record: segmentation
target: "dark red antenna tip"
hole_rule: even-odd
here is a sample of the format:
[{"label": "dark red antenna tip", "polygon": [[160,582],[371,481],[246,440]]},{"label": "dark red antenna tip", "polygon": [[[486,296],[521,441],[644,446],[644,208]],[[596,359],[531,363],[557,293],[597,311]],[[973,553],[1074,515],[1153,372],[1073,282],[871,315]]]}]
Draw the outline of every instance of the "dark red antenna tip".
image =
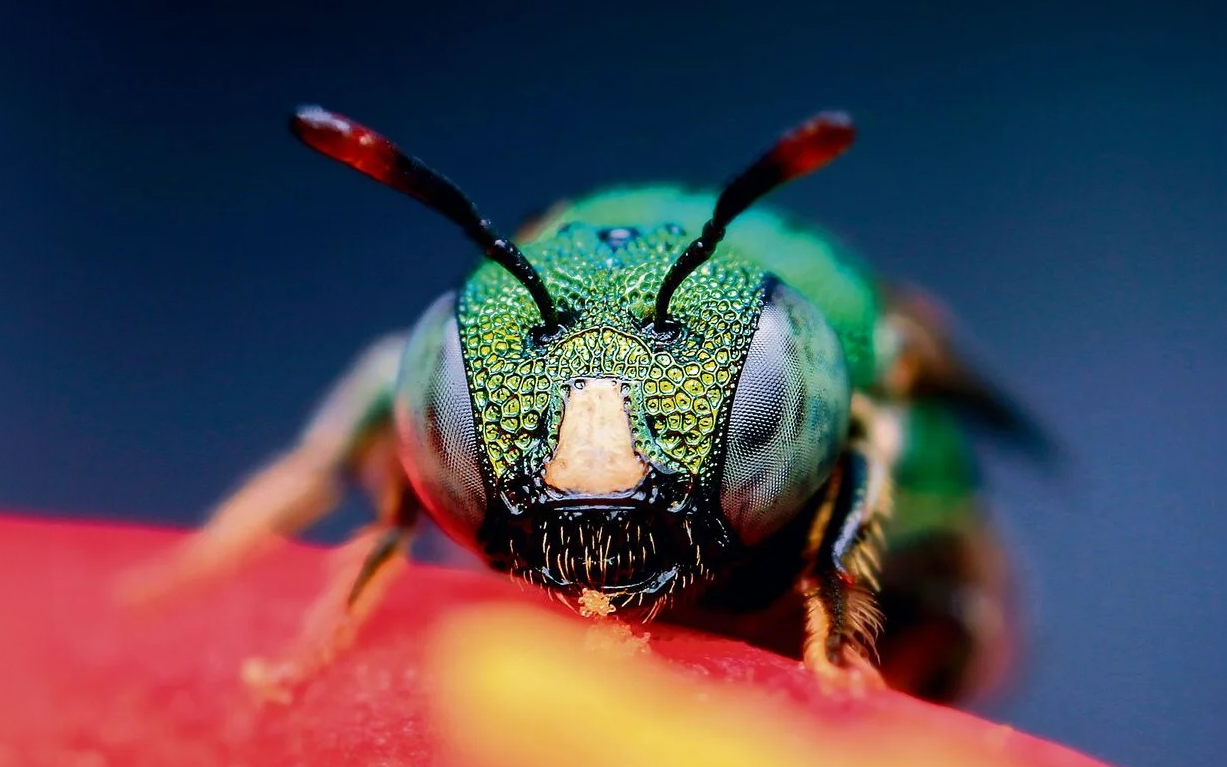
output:
[{"label": "dark red antenna tip", "polygon": [[291,132],[309,147],[421,202],[461,227],[467,236],[481,247],[486,256],[508,270],[529,292],[540,312],[546,331],[551,332],[559,326],[558,312],[539,274],[514,243],[499,236],[490,222],[482,217],[474,205],[455,184],[414,157],[407,155],[388,139],[344,116],[315,105],[300,106],[288,122]]},{"label": "dark red antenna tip", "polygon": [[787,180],[808,174],[828,163],[851,146],[855,138],[855,127],[849,115],[843,112],[822,112],[783,136],[767,156],[774,158],[784,170]]},{"label": "dark red antenna tip", "polygon": [[674,293],[686,277],[712,256],[719,242],[724,238],[727,225],[761,197],[788,182],[809,174],[829,163],[849,148],[855,139],[855,127],[850,117],[844,112],[822,112],[782,136],[773,147],[726,185],[718,199],[711,218],[704,226],[702,232],[672,265],[657,295],[654,322],[658,331],[665,331],[668,318],[668,306]]},{"label": "dark red antenna tip", "polygon": [[317,105],[306,105],[298,108],[290,121],[290,131],[309,147],[400,191],[413,194],[397,176],[398,159],[403,153],[388,139],[342,115],[328,111]]}]

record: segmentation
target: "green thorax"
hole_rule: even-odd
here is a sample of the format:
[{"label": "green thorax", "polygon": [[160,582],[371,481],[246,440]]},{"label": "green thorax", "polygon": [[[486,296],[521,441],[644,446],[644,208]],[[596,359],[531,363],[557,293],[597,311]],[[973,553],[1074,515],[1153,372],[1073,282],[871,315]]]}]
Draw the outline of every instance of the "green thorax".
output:
[{"label": "green thorax", "polygon": [[[459,330],[479,428],[495,477],[523,459],[538,460],[552,450],[560,415],[561,387],[572,378],[609,376],[627,380],[636,448],[651,460],[696,474],[714,470],[707,460],[716,448],[719,420],[726,412],[761,309],[764,280],[772,273],[817,302],[843,342],[856,385],[867,385],[873,370],[872,330],[879,304],[860,266],[837,255],[831,244],[815,233],[788,226],[778,215],[753,209],[735,221],[715,255],[682,283],[671,304],[671,315],[685,330],[676,343],[658,344],[646,330],[657,291],[670,265],[699,231],[714,205],[714,195],[683,192],[675,188],[616,189],[591,196],[553,212],[535,227],[538,237],[519,243],[568,321],[564,333],[541,344],[528,341],[541,317],[524,288],[505,270],[491,262],[479,266],[461,292],[458,303]],[[635,227],[641,236],[614,247],[597,236],[600,227]]]},{"label": "green thorax", "polygon": [[911,404],[904,413],[902,424],[902,452],[894,472],[896,513],[887,529],[892,541],[900,542],[935,534],[947,534],[981,524],[983,511],[979,504],[980,472],[974,446],[955,413],[949,406],[936,400],[922,399]]}]

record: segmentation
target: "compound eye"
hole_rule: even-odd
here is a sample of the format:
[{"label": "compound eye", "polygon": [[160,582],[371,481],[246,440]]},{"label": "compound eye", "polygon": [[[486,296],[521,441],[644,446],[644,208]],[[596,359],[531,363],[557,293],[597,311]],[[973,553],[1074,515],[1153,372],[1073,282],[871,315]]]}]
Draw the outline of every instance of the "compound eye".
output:
[{"label": "compound eye", "polygon": [[436,300],[414,327],[402,358],[395,407],[396,422],[401,441],[401,461],[415,491],[433,518],[445,532],[462,543],[472,543],[485,515],[486,501],[473,409],[462,356],[455,310],[455,293],[448,293]]},{"label": "compound eye", "polygon": [[761,541],[797,514],[828,477],[847,432],[851,390],[845,358],[839,340],[817,307],[795,291],[781,284],[775,287],[764,306],[732,400],[721,482],[721,511],[747,545]]}]

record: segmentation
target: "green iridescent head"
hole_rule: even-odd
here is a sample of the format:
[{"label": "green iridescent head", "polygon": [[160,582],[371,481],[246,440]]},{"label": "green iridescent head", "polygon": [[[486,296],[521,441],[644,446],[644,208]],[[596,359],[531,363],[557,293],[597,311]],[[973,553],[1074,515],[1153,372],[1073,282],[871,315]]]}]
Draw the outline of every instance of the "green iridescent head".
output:
[{"label": "green iridescent head", "polygon": [[708,261],[686,281],[669,308],[673,325],[667,333],[655,332],[653,306],[665,275],[690,241],[678,226],[643,233],[631,227],[600,229],[576,223],[527,247],[526,254],[538,268],[566,323],[546,338],[534,334],[542,319],[508,272],[490,264],[479,270],[461,291],[457,306],[459,329],[479,431],[494,476],[500,476],[517,464],[543,462],[555,449],[561,416],[559,387],[576,378],[614,378],[627,383],[634,450],[669,471],[701,474],[712,452],[718,418],[732,392],[761,307],[766,275],[730,252]]},{"label": "green iridescent head", "polygon": [[541,233],[521,248],[498,235],[454,185],[375,134],[335,114],[304,109],[295,130],[308,144],[426,203],[460,225],[489,257],[457,293],[443,296],[418,320],[403,357],[396,403],[402,462],[418,496],[444,529],[500,567],[565,594],[602,591],[617,607],[655,609],[663,597],[733,564],[738,549],[760,543],[798,513],[824,483],[847,435],[850,375],[839,339],[816,306],[760,267],[753,255],[722,244],[727,225],[761,195],[832,160],[850,144],[854,130],[843,115],[821,115],[789,134],[724,188],[701,232],[686,231],[678,224],[595,226],[578,219]]}]

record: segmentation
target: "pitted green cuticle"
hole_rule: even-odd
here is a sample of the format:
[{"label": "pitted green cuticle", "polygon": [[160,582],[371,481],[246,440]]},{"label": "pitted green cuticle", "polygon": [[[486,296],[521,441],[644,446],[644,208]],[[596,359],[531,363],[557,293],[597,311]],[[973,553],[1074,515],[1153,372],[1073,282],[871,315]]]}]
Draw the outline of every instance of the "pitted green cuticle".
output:
[{"label": "pitted green cuticle", "polygon": [[718,418],[733,394],[761,307],[764,272],[726,247],[685,281],[671,304],[671,316],[683,330],[667,343],[657,342],[648,329],[654,297],[671,263],[690,241],[690,235],[663,226],[614,249],[600,240],[596,228],[576,225],[524,247],[525,255],[539,271],[567,322],[562,333],[536,344],[531,335],[541,319],[527,292],[502,268],[491,263],[480,266],[459,297],[458,320],[478,427],[493,472],[497,478],[535,448],[547,454],[553,450],[560,416],[561,386],[578,377],[612,377],[626,381],[632,398],[631,423],[636,449],[648,459],[700,475],[715,446]]}]

